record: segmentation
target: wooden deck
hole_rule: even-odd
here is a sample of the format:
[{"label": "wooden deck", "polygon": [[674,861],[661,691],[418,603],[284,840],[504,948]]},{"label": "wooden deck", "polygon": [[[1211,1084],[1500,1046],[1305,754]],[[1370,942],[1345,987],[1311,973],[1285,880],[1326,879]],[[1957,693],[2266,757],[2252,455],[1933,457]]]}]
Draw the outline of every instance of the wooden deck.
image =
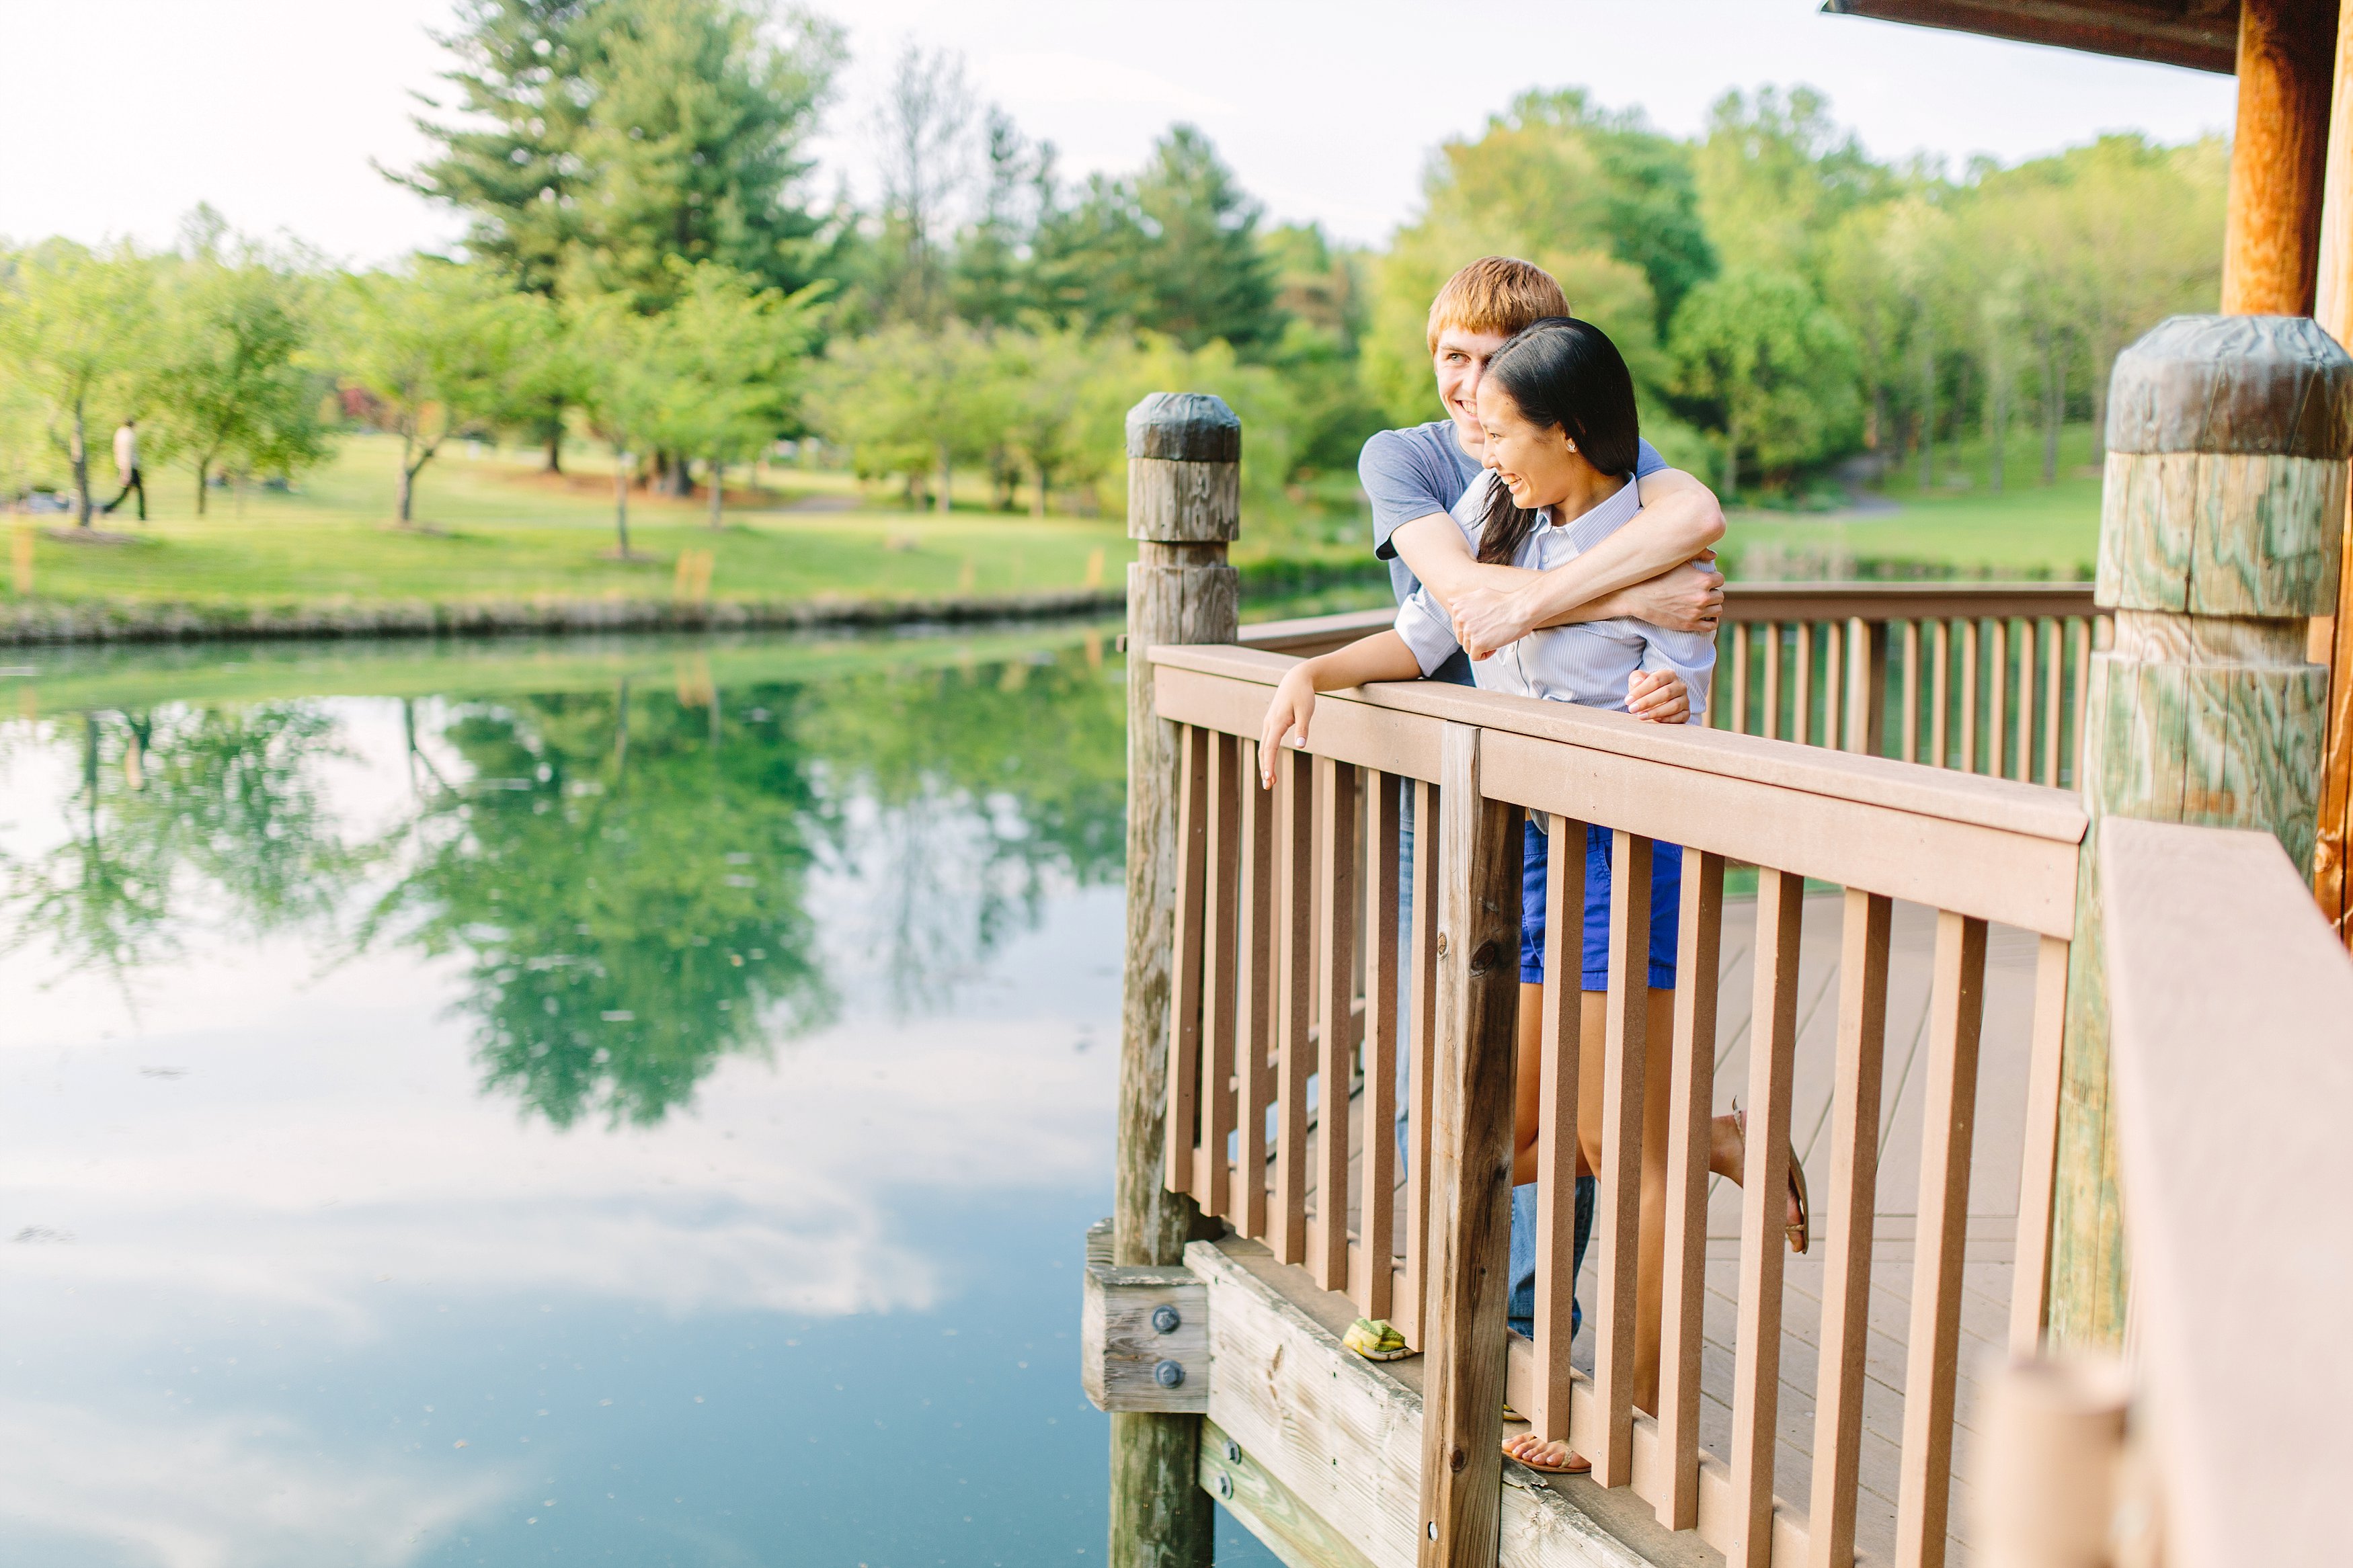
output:
[{"label": "wooden deck", "polygon": [[[1900,903],[1894,911],[1866,1401],[1857,1556],[1889,1562],[1894,1543],[1921,1124],[1916,1067],[1925,1051],[1934,913]],[[2003,1350],[2010,1296],[2036,945],[2033,934],[1996,926],[1989,935],[1985,1006],[1961,1320],[1962,1349],[1950,1543],[1956,1563],[1966,1560],[1970,1452],[1980,1370]],[[1832,1087],[1842,898],[1831,892],[1806,898],[1799,1035],[1791,1127],[1816,1202],[1812,1252],[1788,1259],[1775,1492],[1802,1509],[1809,1495],[1825,1222],[1820,1211],[1830,1178],[1829,1115]],[[1702,1446],[1729,1461],[1738,1237],[1738,1191],[1719,1179],[1710,1195]],[[1746,1079],[1755,901],[1725,900],[1715,1087],[1719,1112]],[[1591,1320],[1572,1352],[1577,1367],[1591,1373]],[[1597,1245],[1579,1280],[1580,1299],[1591,1309]]]}]

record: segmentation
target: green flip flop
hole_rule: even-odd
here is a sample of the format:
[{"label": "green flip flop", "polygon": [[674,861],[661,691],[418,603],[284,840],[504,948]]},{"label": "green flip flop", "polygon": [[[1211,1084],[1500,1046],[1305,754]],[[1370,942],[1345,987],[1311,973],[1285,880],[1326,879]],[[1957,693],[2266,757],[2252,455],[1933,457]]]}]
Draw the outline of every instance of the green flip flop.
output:
[{"label": "green flip flop", "polygon": [[1399,1360],[1415,1353],[1407,1344],[1402,1334],[1387,1321],[1360,1318],[1355,1321],[1341,1341],[1345,1348],[1369,1361],[1383,1362]]}]

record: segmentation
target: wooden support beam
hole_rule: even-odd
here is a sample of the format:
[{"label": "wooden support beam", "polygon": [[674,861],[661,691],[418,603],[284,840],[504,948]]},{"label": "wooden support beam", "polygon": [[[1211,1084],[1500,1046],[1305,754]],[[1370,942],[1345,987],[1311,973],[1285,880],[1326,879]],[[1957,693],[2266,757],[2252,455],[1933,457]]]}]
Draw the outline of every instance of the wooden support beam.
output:
[{"label": "wooden support beam", "polygon": [[2049,1335],[2062,1346],[2115,1345],[2122,1335],[2126,1289],[2110,1109],[2103,913],[2095,867],[2104,816],[2263,828],[2277,837],[2298,866],[2312,865],[2327,672],[2305,660],[2306,618],[2336,604],[2348,452],[2353,449],[2353,360],[2307,317],[2174,317],[2118,356],[2113,382],[2096,600],[2116,612],[2114,647],[2092,656],[2082,764],[2084,799],[2092,820],[2081,862],[2062,1058],[2050,1268]]},{"label": "wooden support beam", "polygon": [[2237,46],[2238,110],[2232,146],[2221,300],[2224,314],[2309,315],[2314,306],[2337,16],[2334,0],[2242,0]]},{"label": "wooden support beam", "polygon": [[[2330,668],[2329,701],[2314,877],[2315,892],[2322,911],[2344,940],[2353,943],[2353,878],[2348,877],[2348,847],[2353,841],[2353,584],[2341,578],[2334,616],[2315,618],[2310,657]],[[2342,345],[2353,339],[2353,0],[2344,0],[2337,30],[2330,125],[2325,157],[2324,192],[2315,312],[2318,323]],[[2353,546],[2353,506],[2339,518],[2340,542]]]},{"label": "wooden support beam", "polygon": [[1205,1286],[1187,1268],[1090,1264],[1084,1274],[1082,1324],[1082,1384],[1090,1400],[1101,1410],[1201,1414],[1208,1410],[1210,1384],[1208,1310]]},{"label": "wooden support beam", "polygon": [[1430,1193],[1430,1260],[1418,1557],[1420,1568],[1489,1568],[1497,1559],[1504,1395],[1522,854],[1520,808],[1482,795],[1479,730],[1450,722],[1443,732],[1439,831],[1442,880]]},{"label": "wooden support beam", "polygon": [[[1128,575],[1126,929],[1113,1240],[1114,1262],[1130,1266],[1175,1266],[1203,1222],[1189,1192],[1171,1190],[1167,1106],[1179,890],[1178,811],[1180,786],[1178,726],[1156,716],[1149,649],[1159,645],[1232,642],[1238,624],[1239,580],[1225,553],[1240,525],[1234,484],[1240,447],[1240,423],[1222,401],[1210,395],[1155,394],[1130,410],[1126,430],[1131,466],[1129,531],[1140,543]],[[1113,1413],[1108,1557],[1113,1568],[1207,1568],[1212,1558],[1213,1507],[1198,1484],[1198,1415],[1158,1413]]]}]

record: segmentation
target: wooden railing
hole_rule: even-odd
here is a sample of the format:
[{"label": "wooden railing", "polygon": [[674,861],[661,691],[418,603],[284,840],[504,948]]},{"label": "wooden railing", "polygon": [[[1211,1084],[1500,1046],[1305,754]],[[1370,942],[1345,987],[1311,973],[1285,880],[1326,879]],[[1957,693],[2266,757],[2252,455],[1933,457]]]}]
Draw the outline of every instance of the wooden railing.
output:
[{"label": "wooden railing", "polygon": [[[1708,726],[2065,788],[2074,785],[2089,662],[2100,621],[2090,584],[1728,584]],[[1306,657],[1388,625],[1391,612],[1378,610],[1244,627],[1244,645]]]},{"label": "wooden railing", "polygon": [[[2039,937],[2011,1337],[2024,1350],[2040,1339],[2064,993],[2084,813],[2072,795],[2028,784],[1425,683],[1373,687],[1322,699],[1308,747],[1279,757],[1272,790],[1258,788],[1257,733],[1288,656],[1242,647],[1153,648],[1158,717],[1176,722],[1178,826],[1166,1181],[1371,1316],[1390,1318],[1426,1355],[1421,1505],[1437,1562],[1493,1560],[1503,1389],[1539,1432],[1588,1454],[1603,1487],[1630,1486],[1669,1529],[1694,1531],[1739,1565],[1851,1563],[1857,1495],[1893,902],[1937,911],[1895,1547],[1905,1566],[1942,1563],[1947,1535],[1964,1236],[1989,924],[2016,926]],[[1775,1451],[1799,942],[1809,881],[1845,889],[1830,1180],[1812,1194],[1818,1244],[1827,1248],[1810,1495],[1776,1498]],[[1560,846],[1606,829],[1614,869],[1603,1033],[1580,1037],[1585,856],[1551,857],[1542,1037],[1537,1299],[1533,1343],[1504,1350],[1504,1295],[1524,815],[1534,813]],[[1757,934],[1731,1447],[1723,1461],[1700,1449],[1701,1312],[1720,939],[1727,868],[1756,867]],[[1651,855],[1655,842],[1684,846],[1672,1033],[1659,1386],[1651,1411],[1637,1408],[1634,1369]],[[1580,1055],[1604,1053],[1593,1376],[1570,1363],[1571,1219]],[[1760,621],[1734,620],[1756,652],[1755,626],[1821,626],[1817,604],[1785,602]],[[1392,1087],[1404,1057],[1409,1142],[1399,1217]],[[1903,624],[1938,624],[1946,610],[1923,594]]]}]

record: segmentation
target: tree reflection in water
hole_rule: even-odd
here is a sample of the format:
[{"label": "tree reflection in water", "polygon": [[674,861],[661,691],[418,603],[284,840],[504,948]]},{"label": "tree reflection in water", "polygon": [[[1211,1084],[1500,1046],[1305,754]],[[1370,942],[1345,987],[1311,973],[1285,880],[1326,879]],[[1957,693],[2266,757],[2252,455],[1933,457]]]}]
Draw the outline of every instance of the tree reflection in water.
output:
[{"label": "tree reflection in water", "polygon": [[1117,878],[1123,845],[1123,704],[1118,674],[1075,652],[1013,663],[712,688],[706,666],[690,659],[670,689],[633,686],[405,708],[414,805],[385,834],[357,837],[338,812],[322,763],[350,755],[334,704],[313,701],[87,715],[16,731],[12,750],[79,748],[65,839],[8,867],[0,942],[46,939],[67,963],[131,975],[181,952],[183,933],[206,920],[233,937],[301,928],[324,954],[391,945],[461,958],[465,978],[456,1011],[470,1017],[483,1084],[553,1122],[651,1123],[685,1100],[721,1056],[765,1049],[839,1016],[844,972],[871,970],[891,1013],[936,1010],[1007,937],[1034,924],[1054,878],[1091,886]]}]

